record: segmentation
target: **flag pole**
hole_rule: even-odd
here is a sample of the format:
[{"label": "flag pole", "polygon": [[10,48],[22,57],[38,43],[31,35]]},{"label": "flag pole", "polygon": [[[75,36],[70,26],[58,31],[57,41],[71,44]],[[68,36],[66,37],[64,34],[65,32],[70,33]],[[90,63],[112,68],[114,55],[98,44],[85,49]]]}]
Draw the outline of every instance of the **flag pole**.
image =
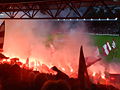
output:
[{"label": "flag pole", "polygon": [[4,20],[0,26],[0,51],[2,54],[3,50],[4,41],[5,31],[5,22]]},{"label": "flag pole", "polygon": [[90,83],[89,76],[87,70],[87,68],[84,55],[83,51],[83,47],[81,46],[80,52],[79,61],[78,74],[78,78],[80,81],[80,86],[83,90],[87,88],[90,88]]}]

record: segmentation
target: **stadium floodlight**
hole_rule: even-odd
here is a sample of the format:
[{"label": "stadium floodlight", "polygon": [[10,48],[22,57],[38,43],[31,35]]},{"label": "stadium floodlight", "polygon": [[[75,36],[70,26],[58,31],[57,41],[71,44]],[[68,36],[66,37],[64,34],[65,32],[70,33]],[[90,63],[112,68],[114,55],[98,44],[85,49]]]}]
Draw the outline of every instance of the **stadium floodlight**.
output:
[{"label": "stadium floodlight", "polygon": [[117,16],[115,19],[116,20],[118,20]]},{"label": "stadium floodlight", "polygon": [[78,19],[80,18],[74,19],[57,19],[57,21],[117,21],[118,20],[117,16],[116,18],[108,18],[104,19],[106,18],[101,18],[95,19],[93,18],[89,19],[83,18],[85,19]]},{"label": "stadium floodlight", "polygon": [[109,19],[110,18],[107,18],[107,22]]},{"label": "stadium floodlight", "polygon": [[92,17],[91,20],[92,21],[93,21]]}]

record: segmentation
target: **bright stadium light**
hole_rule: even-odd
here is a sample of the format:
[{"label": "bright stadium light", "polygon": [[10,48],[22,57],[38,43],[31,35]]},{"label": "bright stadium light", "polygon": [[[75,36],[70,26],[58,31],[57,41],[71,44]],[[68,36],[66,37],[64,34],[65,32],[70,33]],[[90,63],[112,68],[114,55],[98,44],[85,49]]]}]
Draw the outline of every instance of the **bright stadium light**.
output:
[{"label": "bright stadium light", "polygon": [[109,19],[110,18],[107,18],[107,22]]},{"label": "bright stadium light", "polygon": [[92,17],[91,20],[92,21],[93,21]]},{"label": "bright stadium light", "polygon": [[118,20],[118,18],[115,18],[115,20]]},{"label": "bright stadium light", "polygon": [[87,19],[84,18],[83,20],[85,21]]},{"label": "bright stadium light", "polygon": [[57,19],[57,21],[117,21],[118,20],[117,16],[116,18],[105,18],[107,19],[103,18],[99,18],[95,19],[94,18],[88,19],[85,18],[81,19],[77,19],[79,18],[75,19]]}]

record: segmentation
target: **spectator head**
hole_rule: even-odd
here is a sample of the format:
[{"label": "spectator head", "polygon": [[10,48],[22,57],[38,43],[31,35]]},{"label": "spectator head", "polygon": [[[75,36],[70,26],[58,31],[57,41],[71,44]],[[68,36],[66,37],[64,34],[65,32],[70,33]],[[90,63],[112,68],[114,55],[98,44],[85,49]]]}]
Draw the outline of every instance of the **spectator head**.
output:
[{"label": "spectator head", "polygon": [[50,80],[48,81],[46,81],[43,86],[41,90],[70,90],[70,88],[68,84],[69,83],[67,83],[63,80],[52,81]]},{"label": "spectator head", "polygon": [[35,79],[35,86],[37,90],[41,89],[41,88],[45,82],[46,80],[47,82],[47,79],[46,74],[42,73],[41,74],[37,74],[36,78]]}]

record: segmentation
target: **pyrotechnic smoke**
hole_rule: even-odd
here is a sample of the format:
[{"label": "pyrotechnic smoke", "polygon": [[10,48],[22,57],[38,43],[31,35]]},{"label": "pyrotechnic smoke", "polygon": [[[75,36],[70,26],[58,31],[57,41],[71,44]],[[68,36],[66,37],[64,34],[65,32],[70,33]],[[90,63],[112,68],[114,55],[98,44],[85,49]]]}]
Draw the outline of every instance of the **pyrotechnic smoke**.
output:
[{"label": "pyrotechnic smoke", "polygon": [[[89,34],[87,33],[87,29],[85,24],[82,22],[75,23],[65,22],[50,21],[44,20],[46,21],[40,20],[7,20],[6,23],[6,28],[4,48],[4,54],[10,57],[18,57],[24,64],[26,61],[27,57],[29,57],[30,61],[30,63],[29,61],[30,66],[35,66],[35,63],[38,67],[41,66],[43,64],[49,67],[56,66],[61,70],[69,75],[74,74],[72,73],[77,73],[78,69],[79,55],[80,51],[80,47],[81,45],[83,46],[84,54],[87,59],[87,62],[91,62],[95,60],[96,54],[95,52],[96,48],[93,44],[92,40],[90,38]],[[102,61],[100,61],[88,68],[91,71],[97,73],[101,72],[101,75],[105,75],[104,74],[106,67],[111,70],[108,71],[112,72],[114,71],[116,73],[120,72],[120,71],[116,71],[119,69],[114,70],[114,68],[118,68],[120,66],[114,63],[110,64],[109,63],[109,68],[108,65],[103,59]]]},{"label": "pyrotechnic smoke", "polygon": [[12,57],[17,57],[21,58],[24,63],[26,62],[26,58],[29,57],[31,62],[34,61],[34,62],[38,61],[41,64],[45,64],[50,67],[51,66],[55,65],[56,66],[67,73],[74,71],[75,72],[77,71],[78,65],[79,50],[81,45],[83,45],[84,49],[85,57],[93,56],[94,50],[94,46],[92,46],[92,41],[86,32],[85,24],[83,23],[78,23],[73,25],[69,23],[61,22],[45,21],[35,20],[7,20],[6,23],[5,43],[4,46],[4,53],[9,56]]}]

